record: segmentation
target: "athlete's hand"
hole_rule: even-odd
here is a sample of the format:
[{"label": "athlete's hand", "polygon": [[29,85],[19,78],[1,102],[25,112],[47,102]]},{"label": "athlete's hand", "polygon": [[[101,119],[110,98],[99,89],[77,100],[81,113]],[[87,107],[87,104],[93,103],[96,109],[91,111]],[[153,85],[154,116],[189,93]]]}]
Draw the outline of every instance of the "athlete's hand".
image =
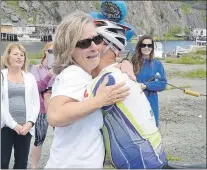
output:
[{"label": "athlete's hand", "polygon": [[25,136],[30,130],[32,127],[32,123],[30,122],[26,122],[28,123],[24,124],[22,130],[21,129],[20,134]]},{"label": "athlete's hand", "polygon": [[136,77],[134,73],[133,66],[129,61],[125,60],[123,60],[122,63],[117,64],[115,67],[119,68],[122,72],[127,74],[129,78],[135,81],[136,81]]},{"label": "athlete's hand", "polygon": [[23,125],[18,124],[13,128],[14,132],[15,130],[17,134],[21,134],[20,133],[23,127],[21,126]]},{"label": "athlete's hand", "polygon": [[117,103],[118,102],[125,100],[125,99],[129,94],[129,90],[131,90],[127,87],[123,87],[125,86],[125,83],[123,82],[115,84],[116,85],[106,86],[106,85],[108,81],[108,77],[105,77],[103,81],[100,85],[96,93],[97,102],[99,102],[101,106],[105,106]]}]

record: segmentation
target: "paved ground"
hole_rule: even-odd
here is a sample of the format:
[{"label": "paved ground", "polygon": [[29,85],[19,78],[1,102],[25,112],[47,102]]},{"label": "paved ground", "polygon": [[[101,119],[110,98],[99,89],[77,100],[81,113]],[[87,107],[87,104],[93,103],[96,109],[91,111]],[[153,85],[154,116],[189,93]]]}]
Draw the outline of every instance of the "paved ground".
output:
[{"label": "paved ground", "polygon": [[[163,137],[163,143],[168,154],[170,158],[170,162],[178,164],[193,164],[206,163],[206,97],[198,97],[190,96],[186,94],[179,90],[166,90],[166,91],[159,93],[160,105],[160,130]],[[170,76],[168,78],[168,82],[178,86],[190,85],[190,89],[198,92],[206,94],[206,79],[193,79]],[[164,64],[164,67],[168,75],[172,75],[173,72],[178,71],[187,71],[199,68],[206,68],[206,65],[192,65],[168,64]],[[43,147],[42,156],[39,165],[40,169],[44,167],[49,156],[49,151],[53,136],[53,131],[50,126],[47,136],[46,141]],[[29,158],[29,163],[28,168],[30,167],[31,157],[31,152]],[[14,166],[13,165],[13,159],[12,159],[10,167]]]}]

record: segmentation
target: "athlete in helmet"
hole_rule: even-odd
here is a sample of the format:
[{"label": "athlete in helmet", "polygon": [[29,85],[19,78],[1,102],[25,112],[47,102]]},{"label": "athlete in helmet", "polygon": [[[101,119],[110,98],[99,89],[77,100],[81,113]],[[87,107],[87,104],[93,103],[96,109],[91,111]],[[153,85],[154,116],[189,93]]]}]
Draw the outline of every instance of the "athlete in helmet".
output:
[{"label": "athlete in helmet", "polygon": [[130,88],[130,94],[124,101],[102,108],[102,112],[104,117],[104,123],[103,132],[106,149],[114,166],[118,169],[150,169],[157,168],[155,169],[163,168],[167,164],[167,160],[165,152],[161,143],[161,136],[156,125],[154,115],[147,99],[141,88],[140,84],[130,79],[126,74],[121,72],[118,68],[114,67],[117,64],[116,59],[126,46],[126,41],[125,32],[128,28],[106,20],[95,20],[98,33],[103,36],[104,40],[101,50],[100,64],[92,73],[93,77],[96,77],[91,86],[91,92],[94,96],[98,87],[106,76],[109,78],[108,86],[112,85],[124,80]]}]

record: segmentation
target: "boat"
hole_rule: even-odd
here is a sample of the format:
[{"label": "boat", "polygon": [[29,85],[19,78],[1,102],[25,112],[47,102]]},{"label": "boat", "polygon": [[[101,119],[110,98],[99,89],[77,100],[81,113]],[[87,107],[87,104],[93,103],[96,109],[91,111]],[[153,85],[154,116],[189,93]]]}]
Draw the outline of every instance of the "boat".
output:
[{"label": "boat", "polygon": [[201,37],[197,37],[196,40],[196,45],[201,46],[206,46],[206,36],[199,36]]},{"label": "boat", "polygon": [[192,51],[192,49],[190,48],[183,48],[179,46],[176,46],[175,55],[177,58],[181,55],[186,54]]},{"label": "boat", "polygon": [[29,35],[23,35],[22,37],[18,37],[18,40],[21,41],[39,41],[40,43],[41,39],[39,38],[30,37]]},{"label": "boat", "polygon": [[175,55],[178,57],[181,55],[190,53],[191,52],[196,50],[205,48],[205,46],[201,45],[190,45],[190,47],[188,48],[183,48],[179,46],[176,46]]},{"label": "boat", "polygon": [[165,58],[163,47],[163,44],[160,42],[156,42],[158,41],[154,42],[154,54],[155,58]]}]

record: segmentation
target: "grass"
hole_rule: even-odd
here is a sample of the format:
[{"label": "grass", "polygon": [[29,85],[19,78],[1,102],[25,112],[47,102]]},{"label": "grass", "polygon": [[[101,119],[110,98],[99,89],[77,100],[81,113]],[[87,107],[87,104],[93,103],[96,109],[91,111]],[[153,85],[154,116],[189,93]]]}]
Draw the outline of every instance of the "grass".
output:
[{"label": "grass", "polygon": [[167,160],[170,161],[180,161],[183,160],[179,157],[174,156],[168,153],[167,154]]},{"label": "grass", "polygon": [[11,5],[18,6],[18,0],[14,0],[16,1],[7,1],[6,0],[7,4]]},{"label": "grass", "polygon": [[159,60],[165,60],[165,58],[154,57],[154,59]]},{"label": "grass", "polygon": [[206,59],[202,58],[201,55],[195,54],[186,54],[184,55],[179,58],[166,58],[165,61],[166,63],[179,64],[206,64]]},{"label": "grass", "polygon": [[100,3],[101,2],[95,2],[95,6],[96,10],[100,11],[101,6]]},{"label": "grass", "polygon": [[15,11],[15,13],[19,15],[20,16],[21,16],[26,20],[28,20],[29,17],[28,16],[27,11],[26,11],[22,9],[18,6],[18,1],[7,1],[8,7]]},{"label": "grass", "polygon": [[181,9],[184,14],[189,15],[191,12],[191,8],[189,4],[184,3],[181,5]]},{"label": "grass", "polygon": [[[166,41],[170,41],[168,40],[173,41],[184,40],[184,37],[177,37],[173,36],[170,36],[166,37]],[[165,38],[158,37],[154,37],[154,40],[157,41],[164,41],[165,39]]]},{"label": "grass", "polygon": [[202,16],[202,21],[205,22],[206,22],[206,16]]},{"label": "grass", "polygon": [[184,40],[184,37],[180,37],[170,36],[166,38],[167,42],[169,40],[173,41]]},{"label": "grass", "polygon": [[38,53],[30,53],[28,56],[29,59],[41,59],[43,55],[43,51],[42,51]]},{"label": "grass", "polygon": [[29,64],[34,65],[38,64],[39,62],[37,60],[33,59],[29,59]]},{"label": "grass", "polygon": [[191,54],[204,55],[206,55],[206,49],[204,48],[200,49],[196,49],[198,50],[191,52]]},{"label": "grass", "polygon": [[182,77],[198,78],[206,78],[206,70],[202,69],[197,69],[195,70],[183,73],[178,74]]}]

